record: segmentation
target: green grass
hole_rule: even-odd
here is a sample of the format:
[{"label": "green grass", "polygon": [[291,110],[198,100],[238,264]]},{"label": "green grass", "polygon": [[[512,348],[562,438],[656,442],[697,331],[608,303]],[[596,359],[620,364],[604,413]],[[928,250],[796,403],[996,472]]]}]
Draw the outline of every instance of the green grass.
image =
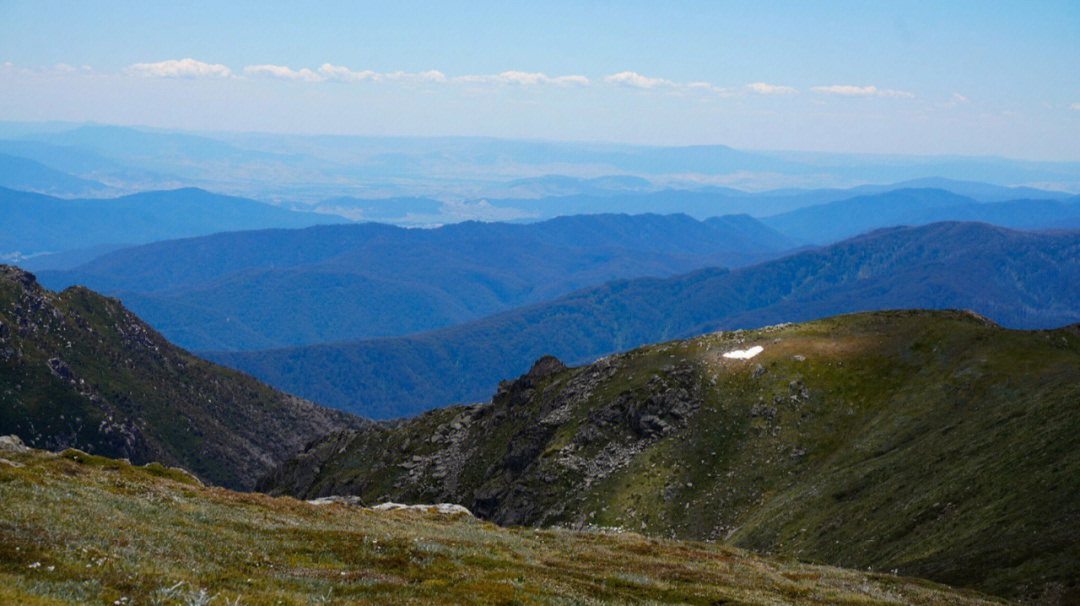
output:
[{"label": "green grass", "polygon": [[[719,541],[745,548],[834,565],[893,571],[1032,602],[1060,592],[1063,604],[1080,603],[1076,582],[1080,557],[1080,451],[1075,447],[1080,425],[1080,343],[1075,330],[1008,331],[964,312],[881,312],[845,316],[758,331],[728,332],[644,347],[593,366],[566,370],[478,409],[462,444],[452,446],[413,439],[402,449],[401,435],[433,436],[469,411],[460,407],[434,411],[377,433],[364,431],[343,442],[313,448],[307,472],[285,466],[276,489],[300,495],[359,494],[368,502],[449,500],[462,503],[500,523],[570,527],[618,527],[670,539]],[[665,435],[646,439],[634,427],[643,410],[667,414],[672,392],[695,402],[694,412]],[[415,455],[449,455],[456,447],[462,470],[443,479],[424,473],[412,478],[399,463]],[[602,460],[613,446],[632,455],[591,482],[582,467],[567,464],[567,452],[587,464]],[[766,349],[750,361],[726,361],[721,353],[758,344]],[[569,406],[565,419],[551,426],[542,419],[561,406]]]},{"label": "green grass", "polygon": [[622,603],[850,605],[901,604],[976,606],[1004,602],[894,575],[859,572],[760,557],[732,547],[648,538],[632,533],[614,534],[498,527],[470,517],[410,512],[377,512],[337,505],[314,506],[300,501],[198,486],[186,476],[69,451],[56,455],[34,451],[6,456],[0,464],[0,498],[5,510],[0,526],[0,602],[33,605],[72,604],[225,604],[272,605],[327,604],[585,604]]}]

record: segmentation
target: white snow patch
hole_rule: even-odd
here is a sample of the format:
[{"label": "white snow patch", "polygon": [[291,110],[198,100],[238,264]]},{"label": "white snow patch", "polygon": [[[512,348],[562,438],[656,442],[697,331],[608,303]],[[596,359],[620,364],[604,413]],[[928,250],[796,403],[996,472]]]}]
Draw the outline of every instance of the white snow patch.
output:
[{"label": "white snow patch", "polygon": [[733,350],[723,354],[723,358],[734,359],[750,359],[760,354],[763,350],[763,346],[755,346],[745,350]]}]

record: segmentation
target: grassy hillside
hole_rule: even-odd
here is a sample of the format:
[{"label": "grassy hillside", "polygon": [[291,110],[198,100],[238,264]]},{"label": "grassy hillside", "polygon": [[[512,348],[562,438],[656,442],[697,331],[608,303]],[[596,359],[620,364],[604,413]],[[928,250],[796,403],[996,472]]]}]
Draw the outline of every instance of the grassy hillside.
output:
[{"label": "grassy hillside", "polygon": [[639,535],[556,530],[504,529],[461,514],[375,511],[339,505],[313,505],[290,499],[204,488],[191,484],[185,476],[158,466],[137,467],[68,450],[60,454],[0,452],[0,500],[6,507],[0,530],[0,602],[39,606],[84,603],[186,605],[198,604],[289,605],[312,604],[620,604],[859,605],[981,606],[1005,602],[919,580],[881,573],[857,572],[753,555],[742,550],[715,545],[645,538]]},{"label": "grassy hillside", "polygon": [[524,373],[534,359],[549,353],[569,362],[583,361],[645,344],[722,329],[747,328],[865,310],[897,308],[969,308],[1009,327],[1054,327],[1080,321],[1080,232],[1019,232],[977,224],[952,224],[886,230],[732,272],[710,269],[666,279],[645,279],[613,282],[552,301],[438,331],[405,337],[236,354],[208,354],[211,359],[248,372],[272,385],[324,404],[377,418],[403,416],[446,404],[486,400],[499,380]]},{"label": "grassy hillside", "polygon": [[54,289],[76,284],[114,295],[171,340],[191,349],[216,350],[257,349],[416,333],[461,323],[524,305],[540,302],[619,278],[672,275],[708,266],[742,266],[778,256],[794,243],[748,216],[724,217],[701,223],[684,215],[597,215],[566,217],[525,225],[468,222],[434,229],[407,229],[378,224],[324,226],[305,229],[229,233],[153,244],[116,251],[69,272],[43,272],[41,281]]},{"label": "grassy hillside", "polygon": [[[751,331],[724,332],[646,347],[577,368],[566,368],[552,358],[543,358],[520,380],[502,383],[490,403],[441,409],[397,423],[329,436],[270,476],[262,487],[303,497],[353,493],[366,501],[459,502],[494,522],[543,526],[618,526],[658,537],[710,540],[836,565],[914,575],[1010,597],[1064,604],[1078,604],[1080,559],[1080,451],[1075,448],[1080,428],[1080,331],[1076,327],[1047,331],[1009,331],[968,312],[899,311],[857,314]],[[758,346],[764,351],[747,361],[723,354]]]},{"label": "grassy hillside", "polygon": [[236,487],[250,487],[257,477],[314,438],[334,430],[359,426],[363,421],[274,390],[245,375],[201,360],[175,347],[116,302],[79,287],[56,293],[40,288],[31,274],[0,264],[0,434],[15,433],[33,446],[54,449],[72,446],[97,454],[129,458],[138,463],[153,461],[186,467],[208,482]]}]

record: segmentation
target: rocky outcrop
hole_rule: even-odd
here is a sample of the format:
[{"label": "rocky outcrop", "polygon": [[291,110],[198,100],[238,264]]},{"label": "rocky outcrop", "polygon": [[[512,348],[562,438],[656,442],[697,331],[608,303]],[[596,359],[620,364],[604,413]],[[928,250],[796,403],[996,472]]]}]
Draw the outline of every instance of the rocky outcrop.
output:
[{"label": "rocky outcrop", "polygon": [[[367,503],[461,503],[480,518],[502,524],[627,530],[655,536],[719,541],[796,557],[922,576],[1036,602],[1059,586],[1067,596],[1079,554],[1080,452],[1074,446],[1080,421],[1080,341],[1075,330],[1007,331],[964,312],[897,311],[843,316],[804,324],[711,334],[690,340],[649,346],[574,369],[545,357],[518,379],[504,382],[488,403],[439,409],[410,419],[337,434],[315,442],[305,453],[277,469],[265,488],[306,498],[353,494]],[[753,358],[724,358],[723,353],[763,347]]]},{"label": "rocky outcrop", "polygon": [[9,453],[20,453],[28,451],[29,449],[17,435],[5,435],[0,437],[0,452]]}]

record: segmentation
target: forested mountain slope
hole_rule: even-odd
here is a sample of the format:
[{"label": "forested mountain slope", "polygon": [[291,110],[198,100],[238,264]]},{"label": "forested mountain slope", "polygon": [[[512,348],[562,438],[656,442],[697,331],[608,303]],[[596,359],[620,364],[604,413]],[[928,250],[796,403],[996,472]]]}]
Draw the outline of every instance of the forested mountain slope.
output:
[{"label": "forested mountain slope", "polygon": [[380,419],[401,416],[452,403],[485,399],[500,379],[521,374],[540,356],[550,354],[574,363],[645,344],[722,329],[755,327],[858,311],[897,308],[969,308],[1011,328],[1055,327],[1080,321],[1080,232],[1023,232],[970,223],[944,223],[920,227],[888,229],[735,271],[709,269],[670,278],[616,281],[558,299],[442,330],[412,336],[253,352],[207,354],[211,359],[244,370],[280,388],[328,405]]}]

